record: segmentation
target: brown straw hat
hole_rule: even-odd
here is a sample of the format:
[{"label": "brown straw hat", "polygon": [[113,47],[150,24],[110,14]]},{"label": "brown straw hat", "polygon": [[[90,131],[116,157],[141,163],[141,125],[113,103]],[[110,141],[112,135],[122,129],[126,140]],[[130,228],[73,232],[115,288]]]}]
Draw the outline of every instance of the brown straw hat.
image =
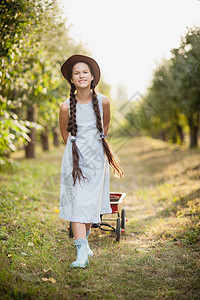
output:
[{"label": "brown straw hat", "polygon": [[95,81],[95,85],[97,85],[100,79],[100,77],[101,75],[99,66],[96,61],[92,58],[88,56],[82,55],[76,54],[78,55],[74,55],[68,58],[61,67],[61,71],[63,75],[68,81],[70,83],[69,73],[70,69],[71,66],[77,64],[75,63],[82,62],[88,64],[92,69],[94,73]]}]

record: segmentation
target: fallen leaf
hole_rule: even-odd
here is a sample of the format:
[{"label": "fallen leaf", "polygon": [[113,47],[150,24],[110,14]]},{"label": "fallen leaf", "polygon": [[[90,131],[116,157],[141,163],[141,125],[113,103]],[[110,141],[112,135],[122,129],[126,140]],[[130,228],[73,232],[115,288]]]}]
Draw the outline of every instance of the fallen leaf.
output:
[{"label": "fallen leaf", "polygon": [[70,288],[69,287],[69,285],[67,285],[63,288],[66,289]]},{"label": "fallen leaf", "polygon": [[7,254],[8,258],[12,257],[12,254],[8,254],[8,256]]},{"label": "fallen leaf", "polygon": [[49,276],[51,274],[52,270],[51,268],[47,269],[43,269],[43,271],[45,275],[45,276]]},{"label": "fallen leaf", "polygon": [[59,211],[58,207],[54,207],[54,212],[59,213]]},{"label": "fallen leaf", "polygon": [[47,278],[41,278],[41,280],[45,282],[49,281],[49,279]]},{"label": "fallen leaf", "polygon": [[54,278],[49,278],[49,282],[50,280],[53,284],[57,282],[56,281]]}]

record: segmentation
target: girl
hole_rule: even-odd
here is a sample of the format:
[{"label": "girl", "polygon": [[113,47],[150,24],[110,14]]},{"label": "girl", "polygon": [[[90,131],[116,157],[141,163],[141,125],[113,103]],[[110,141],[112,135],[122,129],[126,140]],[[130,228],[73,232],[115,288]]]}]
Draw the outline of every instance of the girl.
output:
[{"label": "girl", "polygon": [[100,223],[100,214],[111,213],[109,190],[109,164],[113,169],[114,173],[123,176],[123,171],[117,163],[106,140],[108,132],[110,119],[110,104],[109,99],[105,96],[100,94],[96,94],[95,87],[98,83],[100,79],[100,69],[96,61],[90,57],[83,55],[73,55],[65,61],[61,68],[61,72],[70,84],[70,98],[61,104],[59,118],[61,133],[66,146],[64,151],[61,170],[60,209],[60,217],[71,222],[75,245],[77,249],[77,260],[71,264],[71,267],[80,267],[85,268],[88,264],[88,256],[93,256],[93,251],[89,248],[88,239],[92,223]]}]

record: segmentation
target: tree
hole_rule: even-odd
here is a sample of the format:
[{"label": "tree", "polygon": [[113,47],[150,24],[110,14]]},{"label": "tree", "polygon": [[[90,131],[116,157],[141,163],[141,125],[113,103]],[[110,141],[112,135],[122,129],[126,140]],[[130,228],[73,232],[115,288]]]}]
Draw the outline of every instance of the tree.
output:
[{"label": "tree", "polygon": [[[189,126],[190,134],[190,147],[198,147],[198,134],[200,119],[200,35],[200,28],[195,28],[193,29],[188,29],[188,33],[181,39],[181,46],[177,49],[172,49],[172,57],[169,61],[164,60],[157,69],[153,75],[152,84],[148,89],[148,93],[141,102],[140,108],[137,110],[137,114],[142,116],[141,121],[141,128],[150,133],[155,137],[158,137],[164,140],[169,140],[174,143],[178,143],[182,144],[184,141],[184,130],[186,126]],[[148,106],[149,102],[154,109],[148,115],[148,119],[146,118],[146,114],[141,114]],[[128,116],[134,120],[134,116]]]},{"label": "tree", "polygon": [[179,49],[172,49],[173,57],[173,64],[172,68],[174,73],[178,79],[177,86],[177,94],[179,98],[180,107],[182,111],[186,117],[190,130],[190,147],[198,147],[198,134],[200,118],[200,58],[200,28],[195,27],[194,29],[188,29],[188,33],[182,39],[181,45]]},{"label": "tree", "polygon": [[40,129],[40,134],[43,139],[43,149],[48,149],[48,133],[53,130],[56,144],[58,129],[58,117],[59,103],[67,97],[68,89],[65,80],[61,77],[60,67],[67,57],[76,52],[86,52],[81,44],[77,44],[70,38],[68,29],[65,26],[65,21],[62,17],[56,1],[50,0],[38,0],[12,1],[8,0],[1,2],[4,9],[1,13],[1,40],[0,49],[2,57],[1,73],[1,120],[0,153],[4,159],[1,161],[6,161],[10,151],[15,151],[18,144],[26,141],[25,149],[26,157],[35,157],[35,150],[36,132]]},{"label": "tree", "polygon": [[0,8],[0,52],[2,60],[1,61],[0,71],[1,81],[0,89],[1,93],[0,103],[1,107],[1,123],[0,146],[1,164],[5,163],[6,159],[9,155],[10,151],[15,151],[17,144],[25,140],[30,141],[28,126],[39,128],[36,124],[20,120],[17,114],[17,110],[21,108],[21,100],[18,96],[19,89],[16,83],[16,81],[19,76],[23,63],[21,59],[23,53],[25,49],[23,44],[30,30],[39,23],[45,7],[45,3],[42,1],[27,1],[17,0],[19,1],[2,0]]}]

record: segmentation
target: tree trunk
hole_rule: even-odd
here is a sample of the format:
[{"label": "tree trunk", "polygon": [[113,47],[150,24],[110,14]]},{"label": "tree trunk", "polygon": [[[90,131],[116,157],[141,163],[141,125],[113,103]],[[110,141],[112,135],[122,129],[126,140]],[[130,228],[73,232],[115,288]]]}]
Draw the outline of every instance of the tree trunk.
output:
[{"label": "tree trunk", "polygon": [[182,145],[184,142],[184,136],[183,129],[181,125],[177,124],[177,131],[180,138],[180,144]]},{"label": "tree trunk", "polygon": [[[30,133],[28,133],[29,138],[30,136],[31,141],[26,145],[25,146],[25,157],[28,158],[35,158],[35,147],[36,133],[35,128],[28,128],[30,129]],[[29,107],[28,106],[27,113],[27,120],[31,122],[35,122],[35,110],[33,105]]]},{"label": "tree trunk", "polygon": [[172,143],[175,144],[177,143],[177,135],[175,131],[173,131],[172,136]]},{"label": "tree trunk", "polygon": [[49,131],[47,127],[45,126],[44,125],[44,130],[42,132],[40,136],[41,136],[41,140],[42,146],[43,151],[48,151],[49,149]]},{"label": "tree trunk", "polygon": [[166,134],[165,130],[161,130],[159,133],[159,139],[163,140],[161,141],[166,141]]},{"label": "tree trunk", "polygon": [[57,147],[58,145],[59,147],[59,133],[60,131],[58,127],[53,127],[53,145]]},{"label": "tree trunk", "polygon": [[188,122],[190,130],[190,148],[194,148],[198,146],[198,126],[195,124],[193,115],[192,115],[188,117]]}]

